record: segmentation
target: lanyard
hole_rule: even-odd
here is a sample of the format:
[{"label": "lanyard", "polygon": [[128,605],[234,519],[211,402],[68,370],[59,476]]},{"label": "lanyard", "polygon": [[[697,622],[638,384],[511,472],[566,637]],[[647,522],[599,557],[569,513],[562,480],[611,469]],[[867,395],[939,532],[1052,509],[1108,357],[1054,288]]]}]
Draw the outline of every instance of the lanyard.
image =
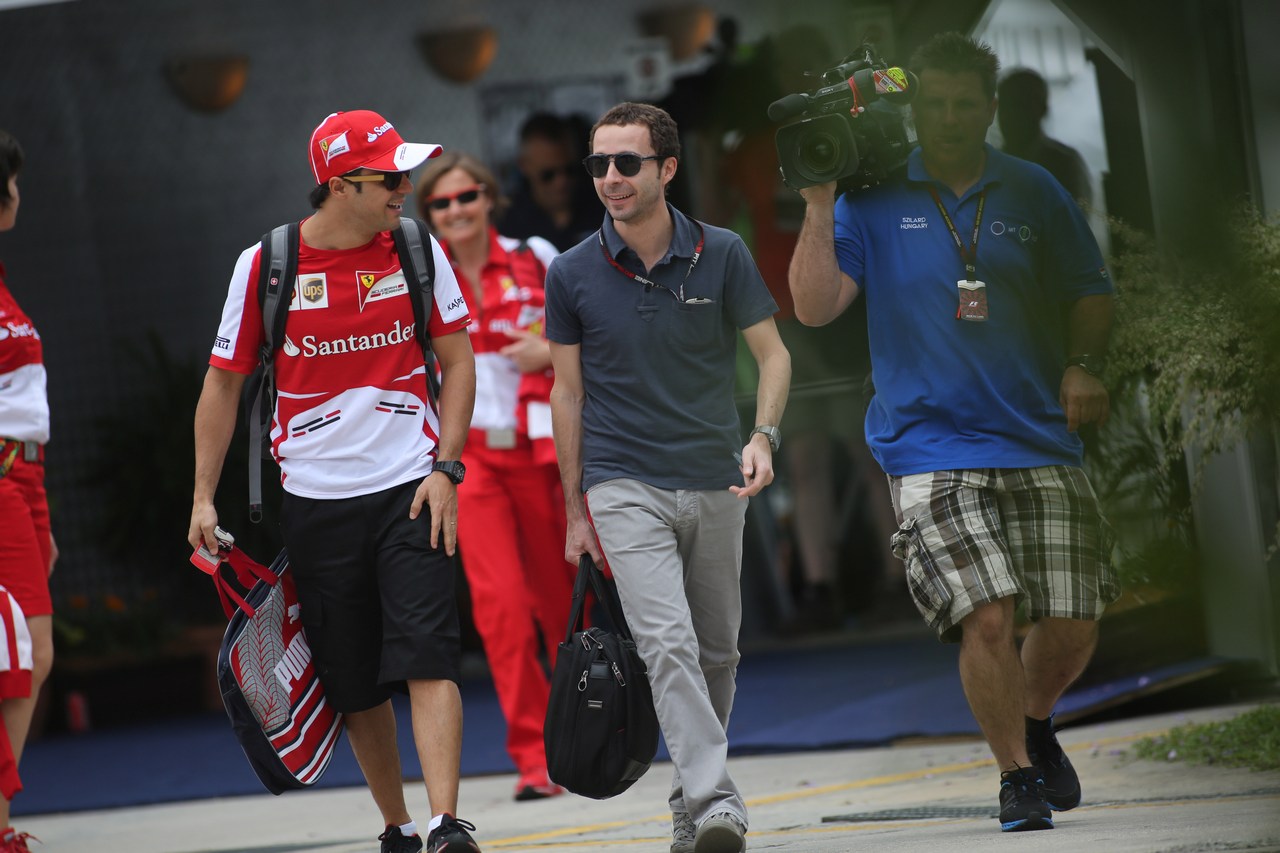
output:
[{"label": "lanyard", "polygon": [[958,249],[965,267],[967,281],[972,282],[976,281],[976,254],[980,233],[980,229],[985,203],[985,187],[979,194],[978,206],[974,223],[971,246],[966,247],[951,218],[945,208],[935,186],[930,185],[929,190],[943,218]]},{"label": "lanyard", "polygon": [[656,287],[667,290],[681,302],[685,302],[684,286],[699,261],[704,246],[705,236],[705,229],[699,221],[692,220],[699,228],[699,239],[695,248],[688,268],[680,284],[678,292],[664,285],[655,282],[620,265],[617,261],[609,252],[606,246],[602,229],[597,232],[600,245],[605,258],[614,268],[632,280],[651,288]]}]

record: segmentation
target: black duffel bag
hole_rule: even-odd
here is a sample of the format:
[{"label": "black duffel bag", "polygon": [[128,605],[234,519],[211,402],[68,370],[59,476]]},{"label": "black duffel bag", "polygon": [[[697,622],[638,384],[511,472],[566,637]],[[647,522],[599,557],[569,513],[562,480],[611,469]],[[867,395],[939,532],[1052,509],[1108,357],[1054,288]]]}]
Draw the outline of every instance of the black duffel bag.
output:
[{"label": "black duffel bag", "polygon": [[[625,621],[614,583],[596,570],[590,556],[584,555],[580,562],[565,641],[559,645],[544,728],[544,740],[550,780],[575,794],[603,800],[624,792],[647,771],[657,751],[659,727],[647,673]],[[598,626],[583,630],[584,604],[588,583],[605,607],[617,630],[613,633]]]}]

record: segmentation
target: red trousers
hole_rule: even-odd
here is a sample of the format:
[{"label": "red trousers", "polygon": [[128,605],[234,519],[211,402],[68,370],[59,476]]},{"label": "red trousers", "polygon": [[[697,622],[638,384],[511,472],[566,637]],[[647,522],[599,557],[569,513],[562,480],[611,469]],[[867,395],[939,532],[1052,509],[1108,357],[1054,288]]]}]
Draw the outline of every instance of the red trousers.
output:
[{"label": "red trousers", "polygon": [[538,657],[539,646],[545,648],[551,666],[567,626],[576,569],[564,560],[566,521],[557,466],[534,463],[530,442],[522,437],[514,449],[487,448],[484,431],[472,430],[463,457],[467,469],[465,482],[458,490],[458,540],[472,601],[473,618],[483,643],[508,730],[507,749],[520,774],[546,770],[543,726],[549,695],[549,679]]}]

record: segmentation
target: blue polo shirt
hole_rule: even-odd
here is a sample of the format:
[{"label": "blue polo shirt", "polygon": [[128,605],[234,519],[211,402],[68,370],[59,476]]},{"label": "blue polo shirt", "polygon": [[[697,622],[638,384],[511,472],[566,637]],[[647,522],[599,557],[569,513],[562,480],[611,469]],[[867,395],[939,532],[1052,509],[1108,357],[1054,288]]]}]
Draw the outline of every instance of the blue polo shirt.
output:
[{"label": "blue polo shirt", "polygon": [[[547,338],[559,344],[579,345],[585,400],[582,415],[583,490],[610,479],[632,478],[662,489],[719,490],[743,482],[734,454],[743,446],[739,419],[734,402],[737,332],[770,317],[778,309],[742,240],[734,232],[702,224],[704,247],[693,272],[685,278],[700,236],[700,224],[668,205],[675,227],[668,253],[647,274],[638,256],[624,243],[606,214],[601,231],[554,259],[545,278]],[[605,253],[623,267],[653,281],[658,287],[647,287],[610,265]]]},{"label": "blue polo shirt", "polygon": [[[1112,286],[1095,240],[1076,203],[1046,170],[988,147],[982,178],[960,198],[926,173],[919,148],[909,155],[906,179],[842,196],[835,210],[835,246],[840,269],[856,281],[866,297],[875,394],[864,425],[868,445],[886,473],[897,475],[966,468],[1016,468],[1058,464],[1077,466],[1082,463],[1082,443],[1068,431],[1058,396],[1066,354],[1066,321],[1071,304],[1083,296],[1110,293]],[[989,318],[985,323],[957,320],[958,280],[966,278],[962,257],[928,188],[932,184],[966,245],[972,238],[980,194],[986,193],[976,257],[977,279],[986,283]]]}]

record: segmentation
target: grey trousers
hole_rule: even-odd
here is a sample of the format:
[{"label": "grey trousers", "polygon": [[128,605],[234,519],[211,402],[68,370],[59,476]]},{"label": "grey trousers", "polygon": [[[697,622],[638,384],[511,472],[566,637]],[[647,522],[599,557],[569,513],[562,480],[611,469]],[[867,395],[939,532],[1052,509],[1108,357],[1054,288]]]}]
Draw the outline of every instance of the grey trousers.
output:
[{"label": "grey trousers", "polygon": [[726,491],[662,490],[634,480],[616,479],[593,486],[587,493],[587,507],[606,561],[615,579],[623,609],[648,671],[658,717],[674,766],[670,805],[673,812],[688,812],[697,823],[716,812],[728,811],[747,824],[746,804],[727,771],[727,729],[735,692],[735,672],[740,657],[737,647],[742,612],[740,582],[742,539],[747,502]]}]

